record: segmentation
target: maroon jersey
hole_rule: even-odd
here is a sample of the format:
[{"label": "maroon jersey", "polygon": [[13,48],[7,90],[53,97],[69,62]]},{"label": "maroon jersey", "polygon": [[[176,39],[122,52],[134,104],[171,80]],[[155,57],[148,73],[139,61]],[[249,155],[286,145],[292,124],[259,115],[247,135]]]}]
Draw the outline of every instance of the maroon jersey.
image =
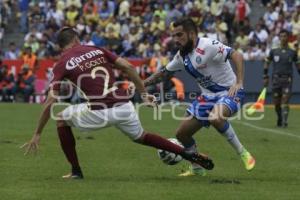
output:
[{"label": "maroon jersey", "polygon": [[127,93],[124,89],[120,88],[121,84],[114,85],[116,81],[112,67],[118,57],[106,49],[89,46],[77,45],[63,52],[63,53],[53,70],[53,80],[51,81],[54,90],[59,90],[60,86],[59,82],[64,79],[68,79],[78,87],[90,104],[92,109],[110,108],[117,104],[128,101]]}]

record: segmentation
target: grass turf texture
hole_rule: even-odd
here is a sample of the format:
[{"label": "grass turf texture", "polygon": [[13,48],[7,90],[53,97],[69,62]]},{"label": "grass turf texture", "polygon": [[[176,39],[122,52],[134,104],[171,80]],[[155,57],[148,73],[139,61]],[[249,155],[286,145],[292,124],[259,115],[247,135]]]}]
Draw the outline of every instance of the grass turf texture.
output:
[{"label": "grass turf texture", "polygon": [[[267,200],[282,199],[293,200],[300,199],[300,161],[299,157],[300,147],[300,138],[276,134],[245,126],[236,121],[232,123],[242,142],[255,156],[257,160],[257,167],[250,173],[245,170],[239,158],[224,139],[213,128],[201,130],[195,137],[201,151],[207,153],[214,159],[215,169],[205,177],[176,177],[179,172],[186,167],[185,161],[173,166],[164,165],[158,158],[156,150],[133,143],[115,128],[109,128],[87,134],[75,131],[78,153],[85,177],[84,181],[63,180],[59,177],[69,172],[69,167],[60,148],[54,121],[50,121],[45,129],[41,140],[40,151],[37,155],[23,156],[23,151],[18,147],[31,138],[38,117],[41,110],[41,105],[15,104],[0,104],[0,200],[7,200],[41,200],[59,200],[86,200],[111,199],[149,200],[210,199],[239,199],[260,199]],[[149,108],[144,108],[140,117],[145,129],[157,132],[166,137],[174,137],[174,133],[179,122],[172,119],[169,113],[163,114],[163,121],[156,121],[152,119],[153,111]],[[268,108],[264,119],[260,121],[252,121],[251,124],[271,129],[289,132],[300,136],[299,109],[295,109],[290,111],[289,127],[285,129],[276,129],[275,124],[275,116],[273,110]],[[177,113],[184,113],[180,109]]]}]

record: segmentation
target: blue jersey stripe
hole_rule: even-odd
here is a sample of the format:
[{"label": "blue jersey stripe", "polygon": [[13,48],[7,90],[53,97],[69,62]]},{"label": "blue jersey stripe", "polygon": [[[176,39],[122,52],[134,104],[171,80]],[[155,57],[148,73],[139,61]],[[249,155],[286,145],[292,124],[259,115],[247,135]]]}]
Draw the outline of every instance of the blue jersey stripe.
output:
[{"label": "blue jersey stripe", "polygon": [[230,89],[227,87],[221,86],[215,83],[215,84],[205,88],[211,91],[217,93],[215,92],[219,92],[224,91]]},{"label": "blue jersey stripe", "polygon": [[[198,72],[194,67],[191,61],[188,56],[185,56],[184,58],[184,62],[185,66],[184,64],[186,70],[195,78],[196,78],[196,79],[200,77],[204,77],[204,75]],[[188,63],[185,63],[186,62]]]},{"label": "blue jersey stripe", "polygon": [[227,61],[230,57],[232,52],[232,48],[226,48],[227,56],[226,54],[225,62],[227,62]]},{"label": "blue jersey stripe", "polygon": [[[199,71],[195,69],[189,57],[187,56],[185,56],[184,59],[184,65],[187,72],[191,75],[197,80],[199,78],[204,78],[205,76],[199,72]],[[213,82],[212,83],[210,86],[205,87],[201,85],[203,87],[211,91],[212,92],[218,92],[230,89],[227,87],[221,86]]]}]

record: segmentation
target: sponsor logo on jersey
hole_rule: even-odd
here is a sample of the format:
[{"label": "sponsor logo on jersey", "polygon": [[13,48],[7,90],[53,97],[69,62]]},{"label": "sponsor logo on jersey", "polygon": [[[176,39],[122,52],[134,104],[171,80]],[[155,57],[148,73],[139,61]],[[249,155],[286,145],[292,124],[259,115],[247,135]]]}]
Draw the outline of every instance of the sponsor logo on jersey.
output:
[{"label": "sponsor logo on jersey", "polygon": [[79,67],[82,62],[86,60],[90,59],[99,55],[105,54],[100,50],[99,49],[97,50],[90,51],[82,55],[75,57],[73,57],[66,62],[66,68],[67,70],[71,70],[77,67]]},{"label": "sponsor logo on jersey", "polygon": [[224,47],[219,47],[219,49],[217,53],[223,54],[224,50]]},{"label": "sponsor logo on jersey", "polygon": [[202,76],[204,77],[199,77],[196,79],[199,84],[203,87],[206,88],[215,84],[212,80],[212,76]]},{"label": "sponsor logo on jersey", "polygon": [[200,48],[196,48],[196,52],[202,55],[206,54],[205,53],[205,50]]},{"label": "sponsor logo on jersey", "polygon": [[274,60],[275,62],[279,62],[280,58],[280,56],[276,55],[275,57],[274,55]]}]

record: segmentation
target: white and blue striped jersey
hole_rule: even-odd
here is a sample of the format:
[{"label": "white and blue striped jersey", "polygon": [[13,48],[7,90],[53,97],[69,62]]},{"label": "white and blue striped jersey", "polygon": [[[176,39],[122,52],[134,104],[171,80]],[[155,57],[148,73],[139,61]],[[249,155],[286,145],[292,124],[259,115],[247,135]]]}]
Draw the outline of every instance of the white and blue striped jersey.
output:
[{"label": "white and blue striped jersey", "polygon": [[230,56],[232,49],[229,47],[216,40],[211,40],[213,39],[199,37],[198,39],[197,46],[192,52],[182,58],[178,51],[172,60],[166,67],[167,71],[172,71],[185,70],[196,79],[202,91],[202,94],[213,95],[215,94],[220,95],[227,94],[228,90],[236,81],[236,76],[228,60]]}]

